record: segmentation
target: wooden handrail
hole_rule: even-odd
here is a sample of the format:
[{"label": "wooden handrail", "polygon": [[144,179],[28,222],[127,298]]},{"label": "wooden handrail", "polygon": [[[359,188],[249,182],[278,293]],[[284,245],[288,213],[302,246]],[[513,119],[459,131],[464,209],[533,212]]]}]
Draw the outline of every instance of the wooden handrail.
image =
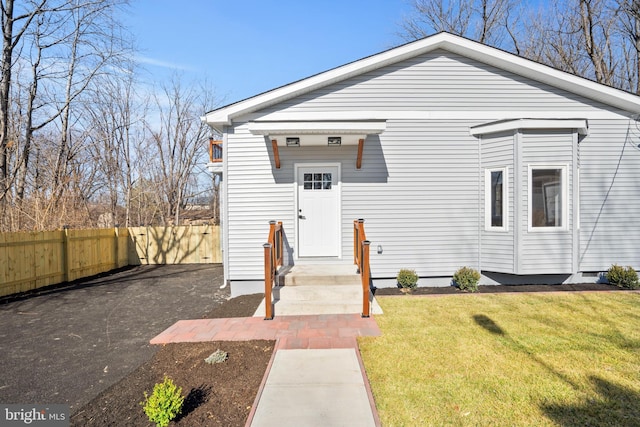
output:
[{"label": "wooden handrail", "polygon": [[370,243],[366,238],[364,227],[364,219],[359,219],[354,221],[354,264],[356,264],[361,277],[362,291],[362,317],[368,318],[370,315],[370,303],[369,299],[370,287],[370,274],[369,253]]},{"label": "wooden handrail", "polygon": [[263,245],[264,251],[265,296],[265,310],[266,308],[265,320],[272,320],[274,316],[272,298],[272,289],[274,284],[277,268],[283,265],[283,229],[282,222],[270,221],[270,228],[268,238],[268,242]]},{"label": "wooden handrail", "polygon": [[209,154],[211,163],[218,163],[223,161],[222,154],[222,141],[211,138],[209,140]]}]

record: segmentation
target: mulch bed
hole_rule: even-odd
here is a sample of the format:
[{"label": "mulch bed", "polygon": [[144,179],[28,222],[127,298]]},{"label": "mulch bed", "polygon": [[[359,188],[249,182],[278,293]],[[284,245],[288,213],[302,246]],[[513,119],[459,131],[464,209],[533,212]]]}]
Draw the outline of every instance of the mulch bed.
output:
[{"label": "mulch bed", "polygon": [[[608,284],[588,283],[583,284],[538,285],[482,285],[478,287],[478,293],[506,293],[529,292],[549,292],[578,291],[615,291],[624,289]],[[462,294],[469,293],[453,286],[445,286],[443,287],[417,287],[409,293],[412,295]],[[379,296],[392,295],[404,295],[401,289],[392,287],[388,288],[378,288],[374,290],[374,294]]]},{"label": "mulch bed", "polygon": [[[177,386],[182,387],[182,395],[186,396],[182,414],[169,425],[176,426],[244,426],[263,378],[274,348],[274,341],[256,340],[243,342],[217,342],[168,344],[161,347],[151,359],[126,377],[77,410],[71,417],[71,426],[152,426],[139,403],[144,400],[144,392],[151,393],[155,384],[161,382],[166,374]],[[202,317],[204,318],[251,317],[264,296],[258,294],[233,298]],[[228,353],[228,358],[224,363],[208,364],[203,360],[219,349]]]}]

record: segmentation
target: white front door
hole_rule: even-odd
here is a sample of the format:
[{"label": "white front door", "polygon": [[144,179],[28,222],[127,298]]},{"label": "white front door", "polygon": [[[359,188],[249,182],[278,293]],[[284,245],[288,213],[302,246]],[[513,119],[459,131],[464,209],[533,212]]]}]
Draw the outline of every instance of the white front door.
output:
[{"label": "white front door", "polygon": [[339,170],[338,166],[300,166],[297,172],[298,210],[297,214],[298,220],[298,257],[336,257],[340,255],[339,240],[340,229],[339,194]]}]

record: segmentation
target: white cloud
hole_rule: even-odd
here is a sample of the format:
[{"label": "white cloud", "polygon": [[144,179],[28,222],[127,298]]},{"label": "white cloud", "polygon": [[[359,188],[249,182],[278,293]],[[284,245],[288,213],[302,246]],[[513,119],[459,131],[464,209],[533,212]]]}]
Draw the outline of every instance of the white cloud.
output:
[{"label": "white cloud", "polygon": [[136,60],[140,63],[174,70],[189,71],[199,71],[191,66],[175,63],[169,62],[148,57],[144,56],[136,56]]}]

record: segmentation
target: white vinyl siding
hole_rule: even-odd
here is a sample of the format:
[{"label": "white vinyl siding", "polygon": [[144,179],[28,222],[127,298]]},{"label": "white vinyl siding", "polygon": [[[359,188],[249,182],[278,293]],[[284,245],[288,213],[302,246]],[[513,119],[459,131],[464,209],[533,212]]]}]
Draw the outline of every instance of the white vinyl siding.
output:
[{"label": "white vinyl siding", "polygon": [[292,113],[311,111],[315,112],[361,110],[366,109],[374,110],[465,111],[515,110],[534,111],[567,110],[574,112],[591,110],[594,103],[542,83],[526,79],[504,70],[445,51],[436,51],[355,77],[297,97],[271,108],[265,109],[265,113],[277,111]]},{"label": "white vinyl siding", "polygon": [[487,202],[484,198],[488,196],[485,190],[483,194],[483,200],[480,205],[483,210],[481,216],[483,226],[481,246],[481,266],[482,270],[505,273],[514,273],[515,252],[514,241],[514,211],[516,207],[514,203],[514,132],[509,132],[495,135],[486,135],[481,138],[481,149],[482,167],[484,171],[502,170],[506,172],[506,194],[505,203],[507,215],[504,219],[504,230],[491,229],[486,227],[486,216],[491,214],[486,212]]},{"label": "white vinyl siding", "polygon": [[612,264],[629,265],[640,270],[640,190],[640,133],[637,122],[630,120],[606,121],[591,121],[589,136],[580,142],[580,267],[580,271],[606,271]]},{"label": "white vinyl siding", "polygon": [[539,232],[531,231],[529,224],[529,175],[531,167],[538,167],[547,168],[551,167],[566,168],[566,213],[571,213],[573,208],[572,201],[572,170],[574,151],[574,140],[575,134],[571,131],[525,131],[520,134],[523,169],[519,172],[522,191],[521,196],[521,226],[519,256],[519,267],[516,273],[523,274],[569,274],[573,272],[573,218],[571,214],[566,215],[566,225],[557,229],[553,228],[545,232]]},{"label": "white vinyl siding", "polygon": [[[477,178],[478,152],[476,139],[469,135],[466,121],[439,121],[395,121],[387,123],[387,129],[383,135],[365,143],[362,169],[343,168],[343,215],[349,219],[364,218],[367,237],[372,241],[371,258],[372,276],[380,278],[394,278],[400,267],[414,268],[420,276],[448,276],[464,265],[478,267],[478,199],[480,183]],[[351,247],[353,238],[346,235],[345,246]],[[378,244],[382,249],[382,254],[377,253]]]},{"label": "white vinyl siding", "polygon": [[[272,157],[270,144],[266,145],[265,138],[250,135],[244,126],[238,126],[233,133],[227,134],[227,170],[223,181],[227,189],[226,197],[227,211],[226,225],[228,232],[227,277],[233,280],[259,280],[264,274],[262,243],[267,242],[270,220],[283,221],[286,234],[291,231],[293,224],[291,217],[294,199],[292,190],[286,186],[278,185],[279,174],[272,171]],[[293,176],[289,176],[289,182],[292,182]]]}]

